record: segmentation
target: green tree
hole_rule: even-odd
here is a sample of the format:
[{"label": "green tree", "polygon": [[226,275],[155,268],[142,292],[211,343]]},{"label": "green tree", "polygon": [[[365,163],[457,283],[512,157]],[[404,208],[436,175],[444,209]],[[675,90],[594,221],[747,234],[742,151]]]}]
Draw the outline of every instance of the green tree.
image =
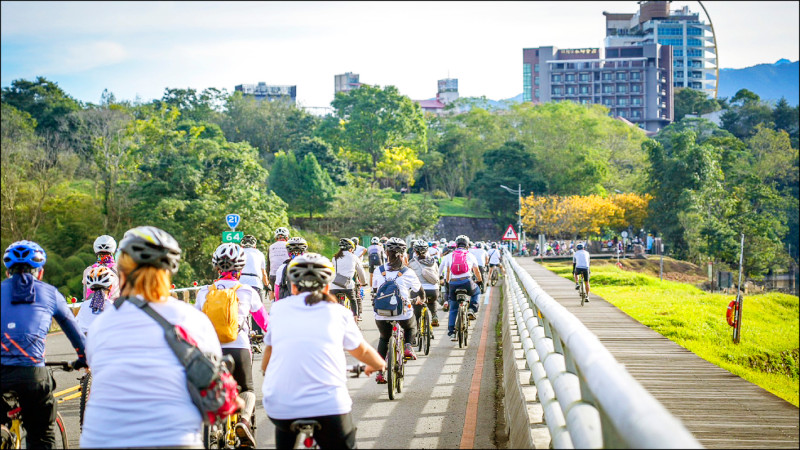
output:
[{"label": "green tree", "polygon": [[37,77],[35,81],[20,79],[12,81],[11,86],[2,88],[1,99],[2,103],[10,105],[21,111],[29,113],[36,120],[38,132],[55,131],[58,127],[58,119],[65,116],[70,112],[79,110],[81,106],[77,101],[68,95],[54,82],[50,81],[43,77]]},{"label": "green tree", "polygon": [[319,165],[314,154],[308,153],[298,165],[299,178],[298,183],[298,191],[296,202],[297,208],[309,212],[309,219],[313,218],[314,211],[318,213],[326,211],[335,198],[336,188],[327,172]]},{"label": "green tree", "polygon": [[772,119],[775,125],[775,129],[786,131],[790,137],[792,147],[798,148],[798,133],[800,133],[800,106],[791,107],[785,97],[781,97],[773,110],[773,117]]},{"label": "green tree", "polygon": [[308,154],[314,155],[319,164],[328,174],[334,183],[340,186],[347,184],[347,169],[344,163],[334,152],[331,145],[318,137],[311,138],[303,137],[295,151],[296,156],[300,161]]},{"label": "green tree", "polygon": [[432,231],[439,219],[438,206],[430,199],[425,197],[416,199],[400,196],[396,198],[396,192],[390,189],[379,189],[372,187],[350,185],[341,188],[327,218],[337,234],[347,236],[368,234],[405,237],[410,234],[423,235]]},{"label": "green tree", "polygon": [[271,190],[288,204],[293,205],[299,201],[301,193],[300,182],[301,175],[298,163],[294,152],[278,152],[272,164],[268,181],[268,185]]},{"label": "green tree", "polygon": [[774,128],[772,108],[766,103],[762,101],[758,95],[746,89],[742,89],[735,94],[731,101],[730,107],[721,116],[722,128],[730,132],[738,138],[743,140],[751,136],[755,133],[757,125],[764,124],[772,128]]},{"label": "green tree", "polygon": [[720,110],[721,106],[716,100],[709,98],[707,94],[701,91],[689,88],[677,88],[674,93],[674,120],[679,121],[684,118],[687,114],[697,115],[698,116]]}]

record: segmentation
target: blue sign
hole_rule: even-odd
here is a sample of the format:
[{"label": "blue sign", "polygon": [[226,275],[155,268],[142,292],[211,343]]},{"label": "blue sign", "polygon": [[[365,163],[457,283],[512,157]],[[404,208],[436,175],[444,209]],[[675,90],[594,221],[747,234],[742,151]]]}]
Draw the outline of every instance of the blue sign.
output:
[{"label": "blue sign", "polygon": [[235,231],[235,229],[238,225],[240,222],[240,216],[237,214],[228,214],[226,217],[226,222],[231,229]]}]

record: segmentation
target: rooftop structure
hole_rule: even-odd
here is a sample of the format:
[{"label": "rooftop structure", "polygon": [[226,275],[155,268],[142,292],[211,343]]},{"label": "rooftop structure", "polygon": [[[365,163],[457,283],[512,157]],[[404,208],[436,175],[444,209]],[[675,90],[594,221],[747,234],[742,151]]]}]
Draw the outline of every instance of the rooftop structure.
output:
[{"label": "rooftop structure", "polygon": [[260,101],[266,99],[270,101],[278,100],[291,101],[292,105],[296,103],[296,85],[268,85],[264,82],[260,82],[257,84],[243,84],[235,86],[235,91],[243,92],[243,95],[250,96],[254,96],[256,100]]}]

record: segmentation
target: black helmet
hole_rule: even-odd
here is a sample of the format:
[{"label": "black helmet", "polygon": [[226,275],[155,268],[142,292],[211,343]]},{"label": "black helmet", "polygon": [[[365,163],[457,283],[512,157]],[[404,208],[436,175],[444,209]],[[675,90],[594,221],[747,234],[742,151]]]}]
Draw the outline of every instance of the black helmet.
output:
[{"label": "black helmet", "polygon": [[347,238],[341,238],[339,242],[339,248],[346,251],[348,250],[355,249],[355,247],[354,242]]},{"label": "black helmet", "polygon": [[398,252],[403,252],[407,250],[407,245],[401,238],[393,237],[388,239],[384,245],[387,251]]},{"label": "black helmet", "polygon": [[358,237],[353,237],[349,239],[354,243],[355,246],[358,246],[360,241]]},{"label": "black helmet", "polygon": [[257,243],[257,239],[252,235],[245,235],[241,240],[240,245],[245,248],[255,248]]},{"label": "black helmet", "polygon": [[584,247],[583,243],[578,243],[576,246],[576,247],[578,250],[582,250]]},{"label": "black helmet", "polygon": [[287,241],[286,248],[288,253],[297,255],[305,253],[308,249],[308,245],[305,239],[301,237],[292,237]]},{"label": "black helmet", "polygon": [[469,247],[470,241],[468,237],[464,235],[460,235],[455,239],[456,247],[470,248]]},{"label": "black helmet", "polygon": [[497,248],[497,243],[493,242],[491,244],[491,248]]},{"label": "black helmet", "polygon": [[329,259],[317,253],[307,253],[296,257],[290,262],[287,268],[287,275],[290,282],[300,287],[314,289],[319,289],[327,285],[334,279],[335,269],[333,265]]},{"label": "black helmet", "polygon": [[231,243],[224,243],[218,246],[213,255],[212,262],[213,267],[221,272],[226,272],[239,271],[243,269],[246,263],[246,255],[244,252],[242,247],[237,244]]},{"label": "black helmet", "polygon": [[125,233],[119,244],[119,251],[129,255],[138,266],[151,266],[170,271],[173,275],[178,271],[181,250],[176,240],[168,233],[158,228],[151,226],[141,226],[129,230]]}]

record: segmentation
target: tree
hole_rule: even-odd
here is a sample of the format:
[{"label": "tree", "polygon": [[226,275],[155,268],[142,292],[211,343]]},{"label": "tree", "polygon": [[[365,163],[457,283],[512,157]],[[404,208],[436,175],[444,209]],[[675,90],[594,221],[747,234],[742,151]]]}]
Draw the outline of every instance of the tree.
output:
[{"label": "tree", "polygon": [[11,86],[3,88],[1,98],[2,103],[10,105],[21,111],[29,113],[36,120],[38,132],[55,131],[58,127],[58,118],[66,116],[70,112],[79,110],[81,106],[78,102],[68,95],[54,82],[50,81],[43,77],[37,77],[35,81],[20,79],[12,81]]},{"label": "tree", "polygon": [[221,90],[214,88],[208,88],[199,93],[194,89],[166,88],[164,94],[160,100],[154,101],[155,106],[160,107],[163,103],[169,108],[174,108],[179,110],[183,119],[198,122],[212,122],[219,123],[223,120],[221,111],[224,107],[228,99],[229,95],[225,89]]},{"label": "tree", "polygon": [[773,116],[772,108],[766,103],[760,100],[758,95],[746,89],[742,89],[735,94],[731,101],[731,106],[726,112],[721,115],[722,128],[730,132],[738,138],[743,140],[751,136],[755,133],[756,126],[760,124],[765,124],[771,128],[775,127],[772,122]]},{"label": "tree", "polygon": [[422,235],[431,232],[439,219],[438,207],[430,198],[410,198],[406,196],[395,197],[396,192],[390,189],[380,189],[369,187],[350,185],[341,188],[328,216],[338,235],[352,236],[367,233],[378,235],[406,237],[411,234]]},{"label": "tree", "polygon": [[679,121],[689,114],[698,116],[720,110],[721,106],[716,100],[709,98],[707,94],[701,91],[689,88],[677,88],[674,93],[674,120]]},{"label": "tree", "polygon": [[300,191],[297,195],[297,208],[309,212],[309,219],[313,218],[313,213],[326,211],[335,198],[336,189],[331,179],[327,173],[318,163],[314,154],[308,153],[298,165],[299,173],[299,178],[298,182]]},{"label": "tree", "polygon": [[306,155],[310,154],[314,155],[318,163],[328,174],[333,182],[340,186],[347,184],[347,169],[344,163],[334,152],[330,144],[317,137],[311,138],[303,137],[295,151],[297,159],[302,160]]},{"label": "tree", "polygon": [[415,172],[423,166],[423,162],[417,158],[416,151],[409,147],[405,146],[399,146],[393,148],[385,149],[383,158],[376,167],[376,178],[383,180],[383,184],[397,189],[399,185],[413,186],[415,181],[414,176]]},{"label": "tree", "polygon": [[338,92],[331,104],[335,109],[335,115],[340,121],[340,127],[328,127],[328,132],[335,135],[346,155],[350,152],[364,155],[368,162],[367,167],[371,172],[373,182],[377,177],[376,171],[378,164],[383,158],[386,149],[404,145],[422,154],[427,150],[425,123],[419,106],[407,97],[400,94],[395,86],[386,86],[383,90],[377,86],[363,85],[357,89],[347,92]]},{"label": "tree", "polygon": [[791,141],[791,146],[798,149],[798,135],[800,132],[800,106],[790,107],[785,97],[782,97],[775,106],[772,119],[775,125],[775,129],[785,131],[789,134]]},{"label": "tree", "polygon": [[271,167],[268,183],[269,188],[289,205],[295,205],[300,199],[301,192],[300,185],[300,171],[295,154],[292,152],[278,152]]}]

